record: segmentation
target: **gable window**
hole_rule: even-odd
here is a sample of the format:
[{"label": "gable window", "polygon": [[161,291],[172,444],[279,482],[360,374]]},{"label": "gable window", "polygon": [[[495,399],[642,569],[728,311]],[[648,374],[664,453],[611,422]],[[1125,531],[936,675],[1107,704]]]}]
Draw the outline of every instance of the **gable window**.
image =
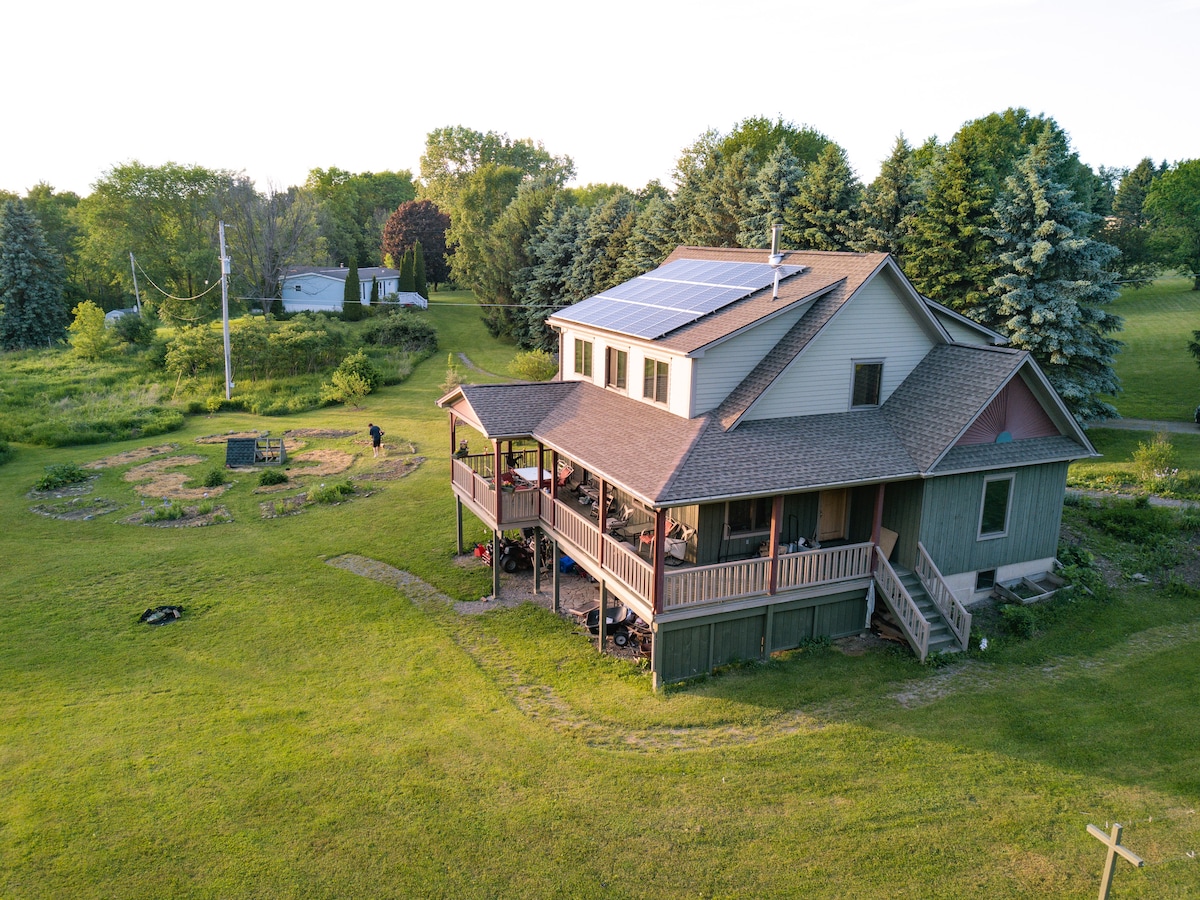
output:
[{"label": "gable window", "polygon": [[627,372],[628,352],[609,348],[607,352],[607,367],[606,386],[624,390],[627,385]]},{"label": "gable window", "polygon": [[979,540],[1006,536],[1011,503],[1013,476],[990,477],[985,479],[982,493],[979,532]]},{"label": "gable window", "polygon": [[769,532],[773,502],[770,496],[752,499],[727,501],[726,506],[726,527],[728,535],[734,535],[758,532]]},{"label": "gable window", "polygon": [[592,376],[592,342],[580,339],[575,339],[574,372],[589,378]]},{"label": "gable window", "polygon": [[644,374],[643,397],[665,405],[668,401],[668,362],[646,358],[644,365]]},{"label": "gable window", "polygon": [[880,403],[883,360],[868,360],[866,361],[855,361],[853,365],[853,382],[851,408],[877,407]]}]

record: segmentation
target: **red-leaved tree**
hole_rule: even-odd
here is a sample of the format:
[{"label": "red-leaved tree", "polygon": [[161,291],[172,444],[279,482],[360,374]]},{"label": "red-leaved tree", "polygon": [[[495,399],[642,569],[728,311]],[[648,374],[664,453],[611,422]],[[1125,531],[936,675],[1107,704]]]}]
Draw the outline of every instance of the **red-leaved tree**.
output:
[{"label": "red-leaved tree", "polygon": [[435,204],[427,200],[405,202],[389,217],[383,229],[382,252],[384,260],[391,258],[393,266],[398,266],[405,252],[419,243],[423,256],[426,280],[434,289],[449,276],[449,268],[446,258],[446,232],[450,225],[450,217],[439,210]]}]

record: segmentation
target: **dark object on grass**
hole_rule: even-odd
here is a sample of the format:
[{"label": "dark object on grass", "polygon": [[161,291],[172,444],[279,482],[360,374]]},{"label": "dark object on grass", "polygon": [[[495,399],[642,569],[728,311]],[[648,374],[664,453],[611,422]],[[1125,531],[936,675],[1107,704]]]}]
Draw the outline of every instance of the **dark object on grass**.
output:
[{"label": "dark object on grass", "polygon": [[152,609],[148,609],[140,616],[139,621],[150,625],[162,625],[173,621],[181,617],[183,611],[181,606],[161,606]]}]

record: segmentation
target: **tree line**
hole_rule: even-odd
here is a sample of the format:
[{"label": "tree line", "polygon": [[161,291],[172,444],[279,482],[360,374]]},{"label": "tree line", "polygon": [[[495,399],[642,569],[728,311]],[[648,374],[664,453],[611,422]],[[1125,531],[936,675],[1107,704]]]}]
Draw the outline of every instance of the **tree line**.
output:
[{"label": "tree line", "polygon": [[210,317],[219,304],[216,222],[228,224],[234,294],[269,309],[290,264],[391,265],[408,271],[417,246],[430,284],[451,281],[476,293],[488,329],[527,348],[554,348],[544,321],[551,312],[651,269],[678,245],[765,247],[771,224],[782,223],[784,248],[891,252],[920,292],[994,329],[1034,353],[1075,412],[1084,419],[1112,412],[1100,398],[1118,389],[1111,367],[1120,321],[1104,310],[1121,282],[1142,284],[1166,268],[1200,274],[1200,161],[1155,164],[1148,157],[1130,171],[1088,168],[1054,119],[1011,108],[967,123],[944,144],[933,137],[914,147],[901,134],[875,180],[864,186],[849,167],[844,149],[815,129],[778,119],[746,118],[727,133],[706,132],[680,154],[670,189],[654,181],[635,191],[621,185],[566,186],[576,174],[571,157],[553,155],[536,141],[452,125],[429,133],[417,178],[408,171],[355,174],[336,168],[312,170],[303,186],[259,189],[242,174],[196,166],[121,164],[106,171],[84,198],[39,183],[22,198],[5,192],[0,237],[0,344],[7,349],[51,344],[63,337],[68,311],[85,298],[106,309],[133,305],[134,280],[162,317],[182,324]]}]

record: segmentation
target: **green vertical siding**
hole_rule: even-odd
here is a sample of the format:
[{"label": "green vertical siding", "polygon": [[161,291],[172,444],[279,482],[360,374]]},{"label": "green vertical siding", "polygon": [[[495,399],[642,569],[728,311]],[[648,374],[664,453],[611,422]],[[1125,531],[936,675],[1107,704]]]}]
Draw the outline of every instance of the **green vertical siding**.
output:
[{"label": "green vertical siding", "polygon": [[939,569],[946,575],[990,569],[1025,561],[1056,556],[1066,478],[1067,462],[988,472],[986,476],[1010,474],[1014,476],[1006,537],[978,541],[979,520],[985,472],[928,479],[923,499],[925,512],[921,528],[921,540]]},{"label": "green vertical siding", "polygon": [[877,487],[873,485],[856,487],[850,492],[848,518],[848,539],[852,544],[870,540],[872,534]]},{"label": "green vertical siding", "polygon": [[917,544],[920,539],[922,503],[924,492],[923,482],[915,480],[904,482],[890,483],[885,486],[884,505],[882,525],[898,534],[898,540],[891,557],[891,562],[910,568],[914,567],[917,554]]},{"label": "green vertical siding", "polygon": [[815,636],[840,637],[861,632],[865,618],[866,590],[861,589],[801,600],[792,600],[740,612],[722,613],[676,623],[663,623],[656,634],[660,682],[676,681],[707,673],[713,668],[736,661],[757,660],[770,653],[796,648],[804,641]]}]

